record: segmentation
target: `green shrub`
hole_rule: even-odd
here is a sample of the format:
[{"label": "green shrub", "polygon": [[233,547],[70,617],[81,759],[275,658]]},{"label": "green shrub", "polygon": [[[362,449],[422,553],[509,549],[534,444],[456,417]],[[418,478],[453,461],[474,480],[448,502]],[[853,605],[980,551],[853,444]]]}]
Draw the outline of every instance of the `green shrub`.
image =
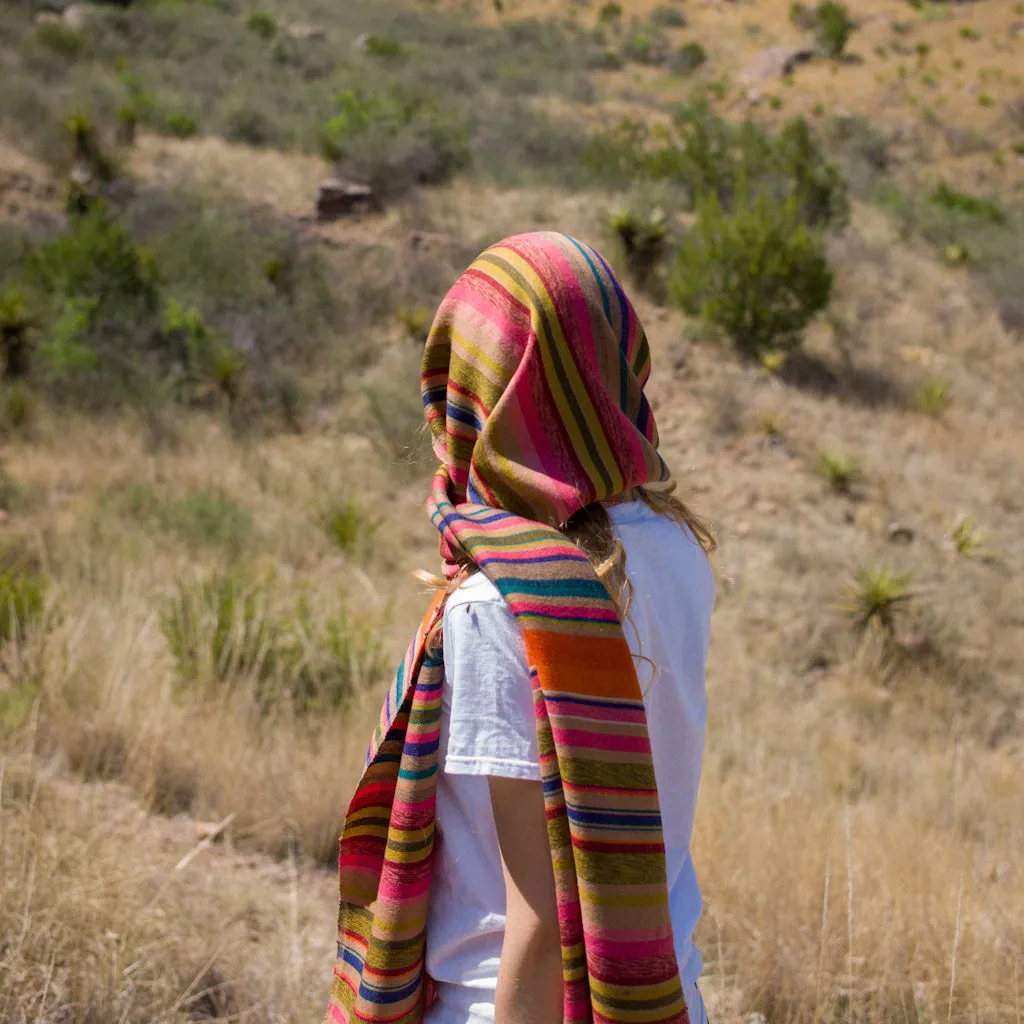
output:
[{"label": "green shrub", "polygon": [[818,312],[827,307],[834,278],[826,260],[822,236],[804,222],[795,196],[779,202],[762,191],[754,195],[744,188],[739,192],[733,209],[727,212],[713,193],[699,199],[696,223],[678,252],[670,286],[675,300],[686,311],[721,329],[743,354],[756,358],[768,350],[782,351],[800,346],[804,329]]},{"label": "green shrub", "polygon": [[70,60],[77,58],[82,52],[84,45],[84,40],[81,34],[59,21],[44,21],[36,26],[36,37],[40,44],[52,51]]},{"label": "green shrub", "polygon": [[955,190],[944,183],[940,183],[933,192],[929,200],[931,204],[948,211],[983,220],[996,225],[1003,225],[1007,223],[1007,216],[1000,206],[991,200],[974,196],[968,193]]},{"label": "green shrub", "polygon": [[690,41],[684,45],[671,56],[668,61],[668,68],[674,74],[681,76],[686,76],[695,72],[707,61],[707,53],[703,46],[697,41]]},{"label": "green shrub", "polygon": [[817,454],[815,467],[817,472],[833,491],[840,494],[849,495],[856,484],[862,481],[864,474],[858,459],[830,449],[820,449]]},{"label": "green shrub", "polygon": [[959,35],[962,39],[970,41],[978,41],[981,37],[979,32],[971,26],[962,26],[959,31]]},{"label": "green shrub", "polygon": [[232,407],[237,400],[246,364],[244,356],[219,333],[209,326],[195,307],[186,307],[176,300],[171,298],[165,310],[161,334],[168,346],[177,353],[179,363],[185,370],[192,388],[192,397],[201,398],[215,392],[221,393]]},{"label": "green shrub", "polygon": [[664,63],[668,55],[668,42],[658,27],[654,25],[640,25],[631,28],[623,44],[623,52],[626,59],[638,63],[653,66],[658,66]]},{"label": "green shrub", "polygon": [[674,114],[672,130],[651,132],[644,125],[628,119],[591,137],[583,153],[584,169],[589,175],[627,185],[641,179],[673,183],[683,186],[692,198],[705,193],[714,193],[723,207],[730,208],[741,180],[756,181],[762,189],[780,200],[795,196],[803,219],[812,226],[841,226],[849,219],[848,187],[836,163],[828,160],[821,145],[803,117],[789,122],[773,137],[751,121],[735,126],[716,113],[704,98],[680,106]]},{"label": "green shrub", "polygon": [[599,10],[598,19],[600,25],[609,25],[614,24],[620,21],[624,13],[622,4],[612,1],[604,4]]},{"label": "green shrub", "polygon": [[168,133],[180,139],[188,138],[195,135],[198,131],[198,121],[192,114],[181,111],[175,111],[167,114],[164,119],[163,126]]},{"label": "green shrub", "polygon": [[395,193],[413,185],[439,182],[468,163],[469,154],[466,125],[453,113],[443,109],[430,97],[393,87],[385,92],[345,91],[336,98],[337,113],[322,128],[321,149],[326,159],[339,163],[346,173],[366,181],[380,194]]},{"label": "green shrub", "polygon": [[404,55],[406,51],[404,46],[396,40],[387,36],[377,35],[369,35],[365,40],[361,51],[369,56],[387,60],[399,58]]},{"label": "green shrub", "polygon": [[23,381],[14,381],[6,386],[0,393],[0,416],[4,425],[14,430],[19,430],[27,424],[32,416],[34,408],[34,397]]},{"label": "green shrub", "polygon": [[272,146],[278,139],[276,126],[262,110],[244,104],[234,108],[224,115],[223,137],[230,141],[239,142],[258,148]]},{"label": "green shrub", "polygon": [[815,9],[815,23],[814,30],[817,43],[825,55],[832,58],[837,58],[841,56],[852,33],[854,26],[845,4],[831,0],[825,0]]},{"label": "green shrub", "polygon": [[268,41],[274,38],[278,32],[277,24],[273,16],[265,12],[258,11],[250,14],[247,20],[247,28],[252,32],[261,38]]},{"label": "green shrub", "polygon": [[666,4],[655,8],[651,15],[651,20],[652,24],[664,28],[674,28],[685,27],[688,22],[684,13],[680,8]]},{"label": "green shrub", "polygon": [[963,514],[959,516],[945,539],[945,543],[948,549],[966,558],[972,558],[983,553],[986,545],[986,538],[984,532],[978,529],[970,515]]},{"label": "green shrub", "polygon": [[0,648],[12,642],[20,642],[31,629],[41,621],[44,615],[48,590],[47,578],[35,571],[2,569],[0,573]]}]

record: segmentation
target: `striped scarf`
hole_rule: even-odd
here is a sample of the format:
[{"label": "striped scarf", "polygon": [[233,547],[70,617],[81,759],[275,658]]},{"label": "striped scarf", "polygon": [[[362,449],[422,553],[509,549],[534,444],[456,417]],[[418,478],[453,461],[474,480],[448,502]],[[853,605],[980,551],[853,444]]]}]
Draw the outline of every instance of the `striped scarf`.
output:
[{"label": "striped scarf", "polygon": [[[481,570],[499,588],[523,631],[530,671],[561,933],[565,1024],[629,1022],[685,1024],[688,1019],[675,956],[668,906],[663,835],[642,693],[615,606],[586,557],[557,529],[590,503],[612,500],[670,476],[657,451],[657,431],[642,388],[650,372],[649,346],[634,310],[606,263],[593,249],[563,235],[544,233],[512,237],[484,252],[456,283],[440,307],[425,349],[421,388],[439,466],[427,506],[451,575],[462,564]],[[390,688],[341,837],[338,954],[326,1023],[417,1024],[434,996],[424,964],[435,820],[443,667],[440,596],[430,607]]]}]

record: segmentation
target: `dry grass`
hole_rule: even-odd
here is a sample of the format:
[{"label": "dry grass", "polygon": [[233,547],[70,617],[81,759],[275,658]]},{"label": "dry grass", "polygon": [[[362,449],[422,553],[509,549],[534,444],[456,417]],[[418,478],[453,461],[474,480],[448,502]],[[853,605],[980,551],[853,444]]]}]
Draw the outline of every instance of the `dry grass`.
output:
[{"label": "dry grass", "polygon": [[[704,989],[715,1020],[738,1021],[757,1011],[774,1024],[792,1021],[1016,1022],[1024,1011],[1024,844],[1019,778],[1024,770],[1024,626],[1023,351],[968,276],[903,241],[883,213],[856,205],[851,230],[830,243],[837,274],[834,324],[814,327],[805,352],[773,374],[739,364],[671,310],[640,301],[656,360],[652,391],[666,454],[690,499],[720,525],[719,596],[709,673],[709,751],[693,850],[708,906],[699,937],[708,970]],[[421,508],[427,474],[417,437],[416,348],[394,314],[368,329],[376,361],[358,377],[309,381],[317,394],[342,395],[298,435],[237,438],[216,419],[189,414],[155,431],[131,420],[79,421],[40,407],[27,430],[4,439],[3,470],[18,492],[0,517],[0,553],[38,567],[54,581],[51,625],[0,653],[0,1021],[314,1020],[327,989],[333,941],[335,840],[384,680],[374,679],[341,711],[303,716],[283,702],[267,711],[246,681],[232,690],[181,684],[160,628],[160,611],[177,584],[232,566],[272,580],[274,607],[287,610],[303,597],[321,619],[344,609],[374,631],[396,660],[424,603],[410,570],[433,565],[437,550]],[[965,60],[938,88],[947,122],[1002,136],[1005,126],[963,86],[1012,59],[997,42],[1010,4],[952,4],[948,21],[924,21],[900,0],[870,0],[850,46],[866,63],[808,65],[778,91],[788,116],[820,101],[928,133],[911,87],[886,80],[897,58],[873,55],[894,20],[914,23],[906,45],[927,42],[930,62]],[[386,213],[315,229],[326,244],[367,241],[416,258],[394,260],[395,307],[424,290],[406,277],[464,264],[471,251],[513,231],[557,227],[604,246],[603,222],[620,197],[537,188],[502,192],[463,180],[409,197]],[[320,163],[203,139],[177,143],[142,136],[131,170],[143,182],[187,181],[296,215],[307,212]],[[737,73],[760,47],[794,39],[783,2],[690,5],[677,42],[698,37],[712,53],[705,77]],[[240,544],[196,543],[133,511],[132,488],[179,500],[215,485],[252,523]],[[853,628],[840,605],[857,568],[876,563],[913,573],[915,596],[888,627]],[[606,110],[640,110],[685,88],[646,67],[601,74]],[[969,187],[1008,188],[1006,172],[977,154],[953,158],[936,143],[930,168]],[[852,494],[830,493],[813,471],[819,447],[857,452],[866,476]],[[325,510],[354,500],[379,527],[347,552],[325,530]],[[946,538],[959,515],[984,524],[984,558],[963,558]],[[948,381],[956,394],[939,419],[919,412],[913,398],[928,380]],[[233,818],[224,838],[175,869],[198,844],[196,824]],[[506,0],[506,17],[552,11],[546,0]],[[0,148],[5,167],[34,175],[28,163]],[[969,21],[983,38],[961,41],[957,29]]]}]

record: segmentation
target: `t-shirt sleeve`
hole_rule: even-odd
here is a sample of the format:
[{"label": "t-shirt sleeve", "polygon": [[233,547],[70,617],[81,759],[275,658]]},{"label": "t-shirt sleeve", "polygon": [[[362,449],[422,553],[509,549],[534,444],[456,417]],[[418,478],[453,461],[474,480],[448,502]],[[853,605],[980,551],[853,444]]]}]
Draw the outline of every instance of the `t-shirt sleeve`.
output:
[{"label": "t-shirt sleeve", "polygon": [[540,781],[541,777],[531,683],[523,635],[508,605],[499,599],[458,603],[446,609],[444,627],[444,659],[451,706],[447,749],[443,769],[450,774],[493,776]]}]

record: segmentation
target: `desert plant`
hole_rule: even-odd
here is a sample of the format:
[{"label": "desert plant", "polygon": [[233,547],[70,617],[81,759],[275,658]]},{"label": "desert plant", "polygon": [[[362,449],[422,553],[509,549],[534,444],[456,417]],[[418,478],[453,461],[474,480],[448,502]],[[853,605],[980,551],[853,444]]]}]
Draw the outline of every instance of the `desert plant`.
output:
[{"label": "desert plant", "polygon": [[940,416],[946,409],[951,401],[952,393],[952,384],[947,380],[936,378],[930,378],[921,384],[916,393],[916,405],[921,412],[934,417]]},{"label": "desert plant", "polygon": [[339,163],[352,176],[366,180],[380,194],[394,193],[412,185],[438,182],[464,166],[469,160],[466,126],[453,112],[442,109],[431,97],[392,87],[387,92],[345,91],[336,98],[337,113],[322,127],[321,150],[326,159]]},{"label": "desert plant", "polygon": [[684,76],[691,74],[701,67],[707,60],[707,53],[704,47],[697,41],[689,41],[668,58],[668,68],[673,74]]},{"label": "desert plant", "polygon": [[627,60],[646,65],[657,66],[664,63],[668,55],[668,42],[660,30],[656,25],[636,25],[631,28],[623,44],[623,53]]},{"label": "desert plant", "polygon": [[241,677],[268,679],[276,672],[275,649],[280,642],[279,627],[268,611],[268,586],[264,583],[252,583],[234,571],[216,573],[198,583],[180,583],[162,611],[160,620],[161,628],[181,679],[186,683],[200,683],[210,680],[232,682]]},{"label": "desert plant", "polygon": [[665,28],[674,28],[685,27],[687,20],[684,12],[678,7],[667,4],[663,4],[654,9],[650,17],[652,24]]},{"label": "desert plant", "polygon": [[942,181],[935,189],[928,200],[931,204],[947,211],[986,221],[998,225],[1006,225],[1007,216],[1001,207],[993,201],[953,189]]},{"label": "desert plant", "polygon": [[95,177],[102,181],[108,181],[116,177],[117,169],[115,161],[102,145],[94,120],[88,112],[80,110],[70,114],[64,121],[64,129],[70,141],[75,174],[78,179]]},{"label": "desert plant", "polygon": [[957,519],[945,538],[945,543],[948,549],[966,558],[972,558],[981,553],[985,543],[985,534],[977,529],[971,516],[963,513]]},{"label": "desert plant", "polygon": [[789,19],[792,24],[803,31],[811,31],[815,28],[816,22],[816,14],[814,8],[809,8],[803,3],[799,2],[795,2],[790,5],[789,12]]},{"label": "desert plant", "polygon": [[623,6],[614,0],[610,0],[601,7],[598,13],[598,23],[606,26],[618,23],[621,19],[623,15]]},{"label": "desert plant", "polygon": [[960,28],[959,33],[960,38],[969,41],[978,41],[981,37],[979,32],[971,26],[964,26]]},{"label": "desert plant", "polygon": [[119,144],[129,146],[133,144],[136,137],[138,124],[140,120],[140,111],[137,103],[131,101],[122,105],[117,112],[117,140]]},{"label": "desert plant", "polygon": [[380,521],[370,518],[363,507],[354,499],[342,499],[332,503],[324,509],[321,517],[324,529],[331,540],[342,550],[351,554],[362,553],[380,526]]},{"label": "desert plant", "polygon": [[201,488],[177,498],[162,499],[146,484],[135,484],[118,498],[126,512],[141,522],[154,525],[175,535],[191,548],[212,547],[224,549],[233,555],[237,555],[252,531],[252,515],[218,486]]},{"label": "desert plant", "polygon": [[380,35],[368,35],[363,43],[362,52],[368,56],[388,60],[399,58],[406,53],[405,47],[399,42],[391,37]]},{"label": "desert plant", "polygon": [[825,0],[817,6],[814,15],[814,31],[817,42],[822,51],[827,57],[836,58],[841,56],[852,33],[854,27],[846,4],[832,0]]},{"label": "desert plant", "polygon": [[194,115],[184,111],[172,111],[164,117],[163,126],[168,133],[180,139],[188,138],[195,135],[198,131],[198,122]]},{"label": "desert plant", "polygon": [[48,591],[48,582],[45,576],[35,571],[3,569],[0,573],[0,649],[9,643],[21,641],[28,631],[43,619]]},{"label": "desert plant", "polygon": [[822,237],[803,222],[795,197],[780,202],[762,193],[754,194],[743,188],[732,211],[724,210],[716,195],[705,195],[698,203],[696,224],[679,250],[670,285],[675,300],[688,314],[697,315],[722,330],[745,356],[756,357],[764,351],[792,349],[800,345],[804,328],[830,301],[833,276],[826,259]]},{"label": "desert plant", "polygon": [[275,37],[278,29],[277,24],[273,16],[265,12],[259,11],[251,13],[247,20],[246,25],[249,30],[261,38],[268,41]]},{"label": "desert plant", "polygon": [[431,325],[430,314],[428,308],[421,306],[410,306],[402,305],[396,312],[396,317],[411,340],[418,345],[425,344]]},{"label": "desert plant", "polygon": [[876,620],[888,631],[894,627],[896,613],[914,598],[911,588],[911,573],[897,573],[885,564],[866,566],[857,571],[854,580],[847,589],[841,607],[859,628],[863,629]]},{"label": "desert plant", "polygon": [[8,379],[24,377],[29,369],[30,344],[34,332],[38,325],[38,319],[32,312],[28,294],[23,288],[11,284],[0,292],[0,354],[4,361],[3,378]]},{"label": "desert plant", "polygon": [[60,21],[52,21],[46,20],[36,25],[36,38],[40,44],[69,60],[73,60],[81,54],[84,46],[84,40],[81,34]]},{"label": "desert plant", "polygon": [[641,288],[646,286],[668,252],[669,230],[664,209],[656,207],[648,212],[641,213],[634,209],[621,210],[610,217],[609,226],[622,248],[629,271]]},{"label": "desert plant", "polygon": [[817,452],[815,467],[817,472],[836,493],[849,495],[856,484],[862,480],[864,475],[860,462],[856,458],[832,449],[821,449]]}]

